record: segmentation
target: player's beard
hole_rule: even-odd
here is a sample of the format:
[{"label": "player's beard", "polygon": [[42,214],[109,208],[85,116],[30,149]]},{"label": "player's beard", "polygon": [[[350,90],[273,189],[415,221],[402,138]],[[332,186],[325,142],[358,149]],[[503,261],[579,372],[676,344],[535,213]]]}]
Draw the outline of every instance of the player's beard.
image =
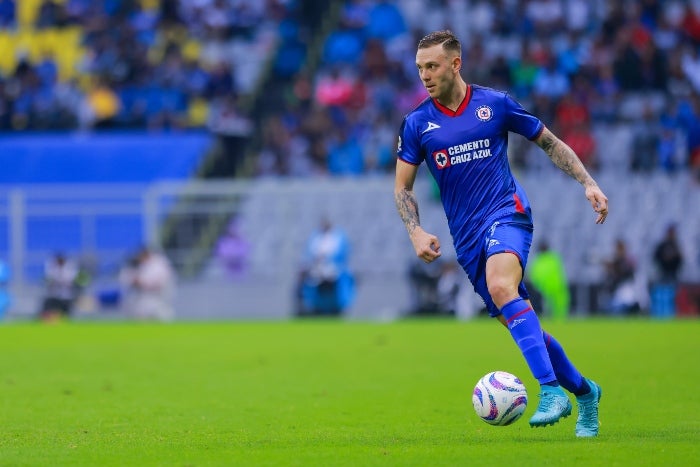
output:
[{"label": "player's beard", "polygon": [[431,97],[437,100],[441,104],[446,106],[449,104],[455,89],[456,81],[446,76],[442,78],[439,82],[435,83]]}]

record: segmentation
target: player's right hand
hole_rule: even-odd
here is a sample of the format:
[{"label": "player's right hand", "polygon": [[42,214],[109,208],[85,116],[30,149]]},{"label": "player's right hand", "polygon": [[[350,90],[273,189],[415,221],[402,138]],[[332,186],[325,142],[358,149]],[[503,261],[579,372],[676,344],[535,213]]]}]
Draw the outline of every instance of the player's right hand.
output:
[{"label": "player's right hand", "polygon": [[417,257],[427,263],[430,263],[441,256],[440,245],[438,238],[434,235],[430,234],[419,228],[417,228],[411,237],[412,242],[416,252]]}]

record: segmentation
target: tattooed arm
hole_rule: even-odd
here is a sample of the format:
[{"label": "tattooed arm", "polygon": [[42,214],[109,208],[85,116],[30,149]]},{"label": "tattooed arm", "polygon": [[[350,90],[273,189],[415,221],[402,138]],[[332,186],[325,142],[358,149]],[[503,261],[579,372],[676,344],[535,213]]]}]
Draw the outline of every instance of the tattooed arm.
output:
[{"label": "tattooed arm", "polygon": [[413,186],[417,173],[418,167],[407,163],[398,158],[396,168],[396,174],[394,196],[398,212],[405,225],[417,256],[427,263],[432,262],[440,256],[440,243],[437,237],[424,231],[420,225],[419,211],[416,197],[413,190]]},{"label": "tattooed arm", "polygon": [[586,196],[593,208],[599,214],[596,223],[602,224],[607,216],[608,212],[608,199],[588,172],[574,151],[566,144],[545,127],[539,137],[534,142],[543,149],[556,166],[583,185],[585,189]]}]

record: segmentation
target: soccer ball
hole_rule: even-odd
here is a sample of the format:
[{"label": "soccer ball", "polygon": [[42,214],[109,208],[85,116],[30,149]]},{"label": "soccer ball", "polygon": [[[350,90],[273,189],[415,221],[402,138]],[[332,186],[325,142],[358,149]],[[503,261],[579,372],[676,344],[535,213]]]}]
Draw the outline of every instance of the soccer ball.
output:
[{"label": "soccer ball", "polygon": [[475,411],[482,420],[491,425],[501,426],[510,425],[519,419],[525,411],[528,399],[526,389],[521,380],[513,374],[503,371],[495,371],[487,374],[478,381],[473,392],[472,400]]}]

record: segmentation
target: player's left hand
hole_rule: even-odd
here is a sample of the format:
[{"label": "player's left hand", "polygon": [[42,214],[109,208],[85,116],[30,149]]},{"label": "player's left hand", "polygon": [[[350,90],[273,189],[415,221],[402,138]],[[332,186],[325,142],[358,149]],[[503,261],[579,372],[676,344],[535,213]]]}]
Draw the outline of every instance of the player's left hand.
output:
[{"label": "player's left hand", "polygon": [[596,221],[596,224],[603,224],[608,214],[608,199],[599,187],[595,184],[586,186],[585,195],[591,204],[593,208],[598,214]]}]

